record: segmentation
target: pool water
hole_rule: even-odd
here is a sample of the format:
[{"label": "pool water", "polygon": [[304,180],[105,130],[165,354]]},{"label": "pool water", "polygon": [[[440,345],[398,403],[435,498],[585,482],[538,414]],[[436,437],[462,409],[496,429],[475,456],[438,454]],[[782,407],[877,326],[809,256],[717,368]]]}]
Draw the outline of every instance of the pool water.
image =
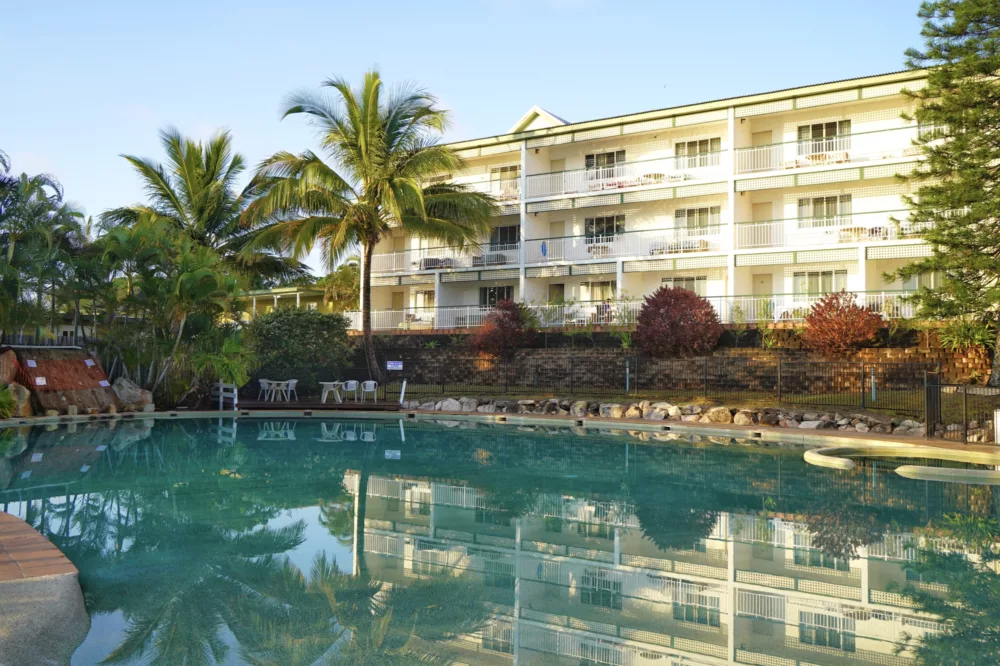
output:
[{"label": "pool water", "polygon": [[405,421],[180,419],[24,429],[0,433],[0,509],[20,516],[55,542],[77,566],[91,629],[72,654],[71,664],[390,664],[431,663],[663,666],[735,663],[782,666],[851,664],[996,663],[1000,579],[989,546],[997,541],[1000,498],[990,486],[914,481],[895,475],[893,460],[858,460],[858,468],[840,472],[803,463],[801,448],[677,434]]}]

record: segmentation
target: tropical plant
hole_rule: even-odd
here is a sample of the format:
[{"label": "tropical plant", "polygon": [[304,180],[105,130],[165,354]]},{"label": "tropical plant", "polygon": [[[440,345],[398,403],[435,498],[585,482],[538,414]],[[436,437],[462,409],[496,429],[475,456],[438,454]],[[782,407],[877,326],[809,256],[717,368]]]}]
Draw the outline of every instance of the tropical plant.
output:
[{"label": "tropical plant", "polygon": [[532,314],[526,305],[508,300],[498,301],[495,307],[485,318],[482,324],[469,339],[469,346],[479,353],[502,359],[509,359],[517,349],[529,346],[534,341],[536,324]]},{"label": "tropical plant", "polygon": [[332,312],[342,312],[354,309],[358,306],[360,291],[360,262],[354,256],[337,266],[335,270],[316,282],[316,286],[324,289],[324,302],[330,304]]},{"label": "tropical plant", "polygon": [[883,322],[880,315],[857,303],[854,295],[842,291],[828,294],[814,304],[805,318],[806,327],[802,335],[807,345],[812,348],[827,354],[836,354],[852,351],[874,341]]},{"label": "tropical plant", "polygon": [[261,194],[244,213],[246,227],[262,230],[252,247],[278,246],[299,259],[319,243],[329,270],[360,246],[363,257],[361,282],[362,322],[366,358],[372,377],[381,377],[371,330],[371,280],[372,258],[376,244],[397,229],[459,247],[474,245],[486,234],[497,207],[492,198],[455,183],[431,181],[433,177],[458,172],[463,162],[451,148],[435,143],[447,123],[447,115],[426,92],[405,86],[387,95],[378,71],[369,71],[356,91],[343,79],[326,80],[323,85],[334,92],[336,104],[319,94],[301,93],[291,96],[283,116],[306,114],[321,132],[320,145],[330,160],[330,164],[311,151],[295,154],[282,151],[261,162],[252,184]]},{"label": "tropical plant", "polygon": [[995,345],[997,339],[994,326],[987,322],[966,318],[957,318],[948,321],[938,332],[938,340],[943,347],[952,351],[965,351],[977,347],[985,349],[992,349]]},{"label": "tropical plant", "polygon": [[346,368],[352,351],[347,337],[347,323],[343,316],[304,309],[277,309],[256,317],[246,326],[247,344],[259,361],[258,375],[268,378],[298,379],[300,390],[308,392],[317,390],[319,381],[328,381],[341,376],[342,370]]},{"label": "tropical plant", "polygon": [[298,262],[275,254],[271,248],[256,242],[261,225],[248,225],[241,217],[248,204],[258,192],[259,180],[239,190],[236,184],[245,169],[243,157],[233,151],[231,135],[221,131],[204,143],[185,138],[174,127],[160,131],[160,138],[167,160],[165,164],[131,155],[122,155],[136,171],[143,183],[149,202],[110,210],[100,215],[103,228],[132,227],[141,220],[164,222],[196,244],[216,250],[229,269],[240,274],[251,286],[260,287],[279,279],[290,279],[305,274],[305,268]]},{"label": "tropical plant", "polygon": [[723,330],[714,308],[708,301],[689,290],[681,288],[662,287],[647,296],[638,314],[635,341],[640,350],[652,357],[688,356],[709,353],[716,345]]},{"label": "tropical plant", "polygon": [[[1000,203],[994,193],[1000,185],[1000,172],[994,167],[1000,159],[1000,145],[993,140],[1000,122],[1000,90],[995,79],[1000,66],[1000,51],[995,47],[1000,35],[1000,13],[995,2],[984,0],[936,0],[923,2],[917,14],[923,21],[924,46],[906,51],[908,67],[927,71],[926,87],[907,93],[918,103],[913,118],[920,128],[916,142],[926,159],[921,161],[909,176],[916,191],[908,198],[910,224],[921,232],[933,254],[896,270],[898,278],[912,279],[933,274],[940,278],[920,288],[914,296],[922,317],[972,316],[994,326],[995,335],[1000,333],[1000,266],[995,257],[996,240],[1000,234]],[[989,385],[1000,386],[1000,356],[994,356]]]},{"label": "tropical plant", "polygon": [[6,419],[10,418],[15,414],[16,406],[16,400],[8,385],[0,386],[0,419]]}]

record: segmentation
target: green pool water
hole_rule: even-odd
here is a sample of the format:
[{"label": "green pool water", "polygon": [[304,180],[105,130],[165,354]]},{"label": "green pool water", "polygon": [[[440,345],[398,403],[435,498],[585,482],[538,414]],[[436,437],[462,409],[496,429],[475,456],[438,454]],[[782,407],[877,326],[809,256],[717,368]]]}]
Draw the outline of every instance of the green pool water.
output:
[{"label": "green pool water", "polygon": [[998,540],[999,491],[988,486],[915,481],[895,475],[896,460],[859,460],[856,470],[814,468],[802,461],[802,448],[676,434],[399,421],[182,419],[141,421],[0,431],[0,509],[21,517],[50,538],[78,566],[90,628],[83,641],[71,646],[71,664],[411,664],[426,663],[663,666],[738,663],[768,666],[998,664],[1000,581],[988,547]]}]

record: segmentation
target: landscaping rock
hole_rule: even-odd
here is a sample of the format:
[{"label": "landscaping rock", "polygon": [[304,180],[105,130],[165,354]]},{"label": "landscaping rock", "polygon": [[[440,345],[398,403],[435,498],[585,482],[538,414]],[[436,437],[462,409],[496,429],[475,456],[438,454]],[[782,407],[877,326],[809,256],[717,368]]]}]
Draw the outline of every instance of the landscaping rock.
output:
[{"label": "landscaping rock", "polygon": [[[118,414],[116,405],[110,403],[107,407],[107,413],[110,414]],[[69,413],[67,410],[67,414]]]},{"label": "landscaping rock", "polygon": [[45,412],[45,416],[48,417],[57,417],[60,415],[59,414],[58,410],[52,409],[47,409]]},{"label": "landscaping rock", "polygon": [[16,368],[18,368],[18,363],[16,355],[13,350],[9,349],[0,355],[0,385],[7,384],[13,384],[16,380]]},{"label": "landscaping rock", "polygon": [[725,424],[732,423],[732,415],[728,407],[714,407],[707,410],[702,419],[703,422],[707,422],[721,424]]},{"label": "landscaping rock", "polygon": [[643,414],[643,410],[637,405],[631,405],[624,413],[624,418],[631,419],[638,419],[642,418]]},{"label": "landscaping rock", "polygon": [[475,411],[482,413],[496,413],[496,405],[491,403],[487,403],[489,404],[479,405]]},{"label": "landscaping rock", "polygon": [[921,427],[921,424],[913,420],[907,419],[902,421],[898,426],[909,429],[912,429]]},{"label": "landscaping rock", "polygon": [[668,414],[665,410],[657,408],[653,408],[649,414],[648,418],[651,420],[665,420]]},{"label": "landscaping rock", "polygon": [[800,422],[796,419],[792,418],[787,418],[779,421],[779,426],[785,428],[797,428],[800,426]]},{"label": "landscaping rock", "polygon": [[477,410],[478,404],[478,400],[474,398],[465,397],[461,397],[459,400],[461,411],[466,412],[473,412]]},{"label": "landscaping rock", "polygon": [[435,411],[462,411],[462,406],[460,402],[453,398],[446,398],[436,404]]},{"label": "landscaping rock", "polygon": [[758,419],[758,424],[766,426],[775,426],[779,425],[779,414],[775,412],[762,412]]},{"label": "landscaping rock", "polygon": [[854,427],[857,432],[864,433],[869,432],[870,428],[867,423],[859,422],[854,425]]},{"label": "landscaping rock", "polygon": [[756,425],[756,419],[753,412],[746,410],[739,410],[733,418],[733,423],[737,425]]},{"label": "landscaping rock", "polygon": [[801,422],[798,427],[801,429],[821,429],[827,426],[828,421],[818,420],[807,420]]},{"label": "landscaping rock", "polygon": [[583,417],[588,415],[588,405],[587,401],[580,400],[572,403],[569,410],[571,415],[575,417]]},{"label": "landscaping rock", "polygon": [[681,417],[681,420],[685,422],[698,422],[702,417],[697,414],[686,414]]},{"label": "landscaping rock", "polygon": [[12,417],[24,418],[33,416],[33,410],[30,392],[27,388],[17,383],[9,383],[8,388],[15,400],[15,408]]},{"label": "landscaping rock", "polygon": [[66,409],[66,414],[70,416],[76,416],[78,413],[78,407],[75,405],[68,405]]},{"label": "landscaping rock", "polygon": [[892,432],[893,435],[902,436],[909,434],[910,429],[902,426],[897,426]]},{"label": "landscaping rock", "polygon": [[120,376],[111,386],[121,402],[144,406],[153,403],[153,396],[151,392],[141,388],[134,383]]},{"label": "landscaping rock", "polygon": [[667,412],[669,417],[682,417],[683,413],[681,408],[675,405],[672,405],[667,408]]},{"label": "landscaping rock", "polygon": [[690,415],[695,414],[701,414],[702,410],[701,406],[695,405],[687,405],[682,408],[684,414]]},{"label": "landscaping rock", "polygon": [[417,407],[421,411],[434,411],[436,406],[436,402],[425,402],[427,403],[422,403]]}]

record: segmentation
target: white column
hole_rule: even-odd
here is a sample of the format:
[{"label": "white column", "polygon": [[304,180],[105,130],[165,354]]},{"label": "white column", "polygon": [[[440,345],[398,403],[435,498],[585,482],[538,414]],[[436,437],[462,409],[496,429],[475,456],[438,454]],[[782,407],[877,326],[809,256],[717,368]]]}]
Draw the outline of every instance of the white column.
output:
[{"label": "white column", "polygon": [[434,321],[433,328],[440,328],[440,321],[439,314],[441,306],[440,290],[441,288],[440,273],[433,273],[434,283],[434,314],[433,312]]},{"label": "white column", "polygon": [[[735,107],[729,107],[727,112],[728,156],[726,160],[728,174],[728,192],[727,213],[725,217],[725,224],[729,227],[724,230],[724,244],[728,253],[726,289],[726,296],[736,296],[735,254],[736,216],[736,203],[737,197],[735,180],[736,148],[736,130]],[[722,311],[719,315],[728,320],[728,312]]]},{"label": "white column", "polygon": [[620,259],[616,261],[616,300],[621,300],[623,296],[623,260]]},{"label": "white column", "polygon": [[868,291],[866,265],[866,245],[861,245],[858,249],[858,276],[855,282],[857,286],[857,291],[861,292]]},{"label": "white column", "polygon": [[615,527],[614,536],[614,565],[617,566],[621,563],[621,531],[619,527]]},{"label": "white column", "polygon": [[522,140],[520,152],[520,192],[519,217],[520,221],[519,232],[519,291],[519,302],[525,302],[526,278],[525,274],[526,236],[527,213],[525,200],[527,192],[527,151],[526,140]]},{"label": "white column", "polygon": [[295,295],[296,297],[296,307],[297,309],[300,308],[300,293],[298,292],[297,291]]},{"label": "white column", "polygon": [[278,299],[279,297],[276,293],[273,298],[273,306],[276,311],[278,307]]},{"label": "white column", "polygon": [[256,316],[257,302],[256,296],[252,296],[252,316]]},{"label": "white column", "polygon": [[861,588],[861,600],[864,605],[870,603],[870,561],[868,555],[868,550],[867,546],[862,546],[858,548],[858,556],[862,565],[860,572],[861,574],[860,580]]}]

